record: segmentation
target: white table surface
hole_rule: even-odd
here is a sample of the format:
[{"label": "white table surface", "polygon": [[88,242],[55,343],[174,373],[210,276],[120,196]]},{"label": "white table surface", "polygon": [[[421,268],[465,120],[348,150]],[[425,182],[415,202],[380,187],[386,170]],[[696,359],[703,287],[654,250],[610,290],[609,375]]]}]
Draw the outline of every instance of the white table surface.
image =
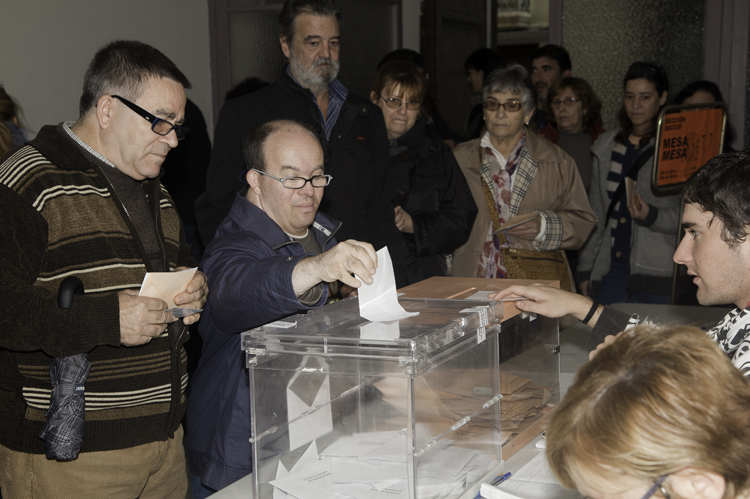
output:
[{"label": "white table surface", "polygon": [[[652,322],[659,324],[688,324],[705,329],[712,327],[731,309],[727,308],[712,307],[620,303],[612,306],[617,309],[629,313],[638,313],[641,319],[648,317]],[[591,349],[588,344],[591,328],[579,323],[560,331],[561,357],[561,398],[570,385],[578,368],[588,361],[588,353]],[[536,449],[536,444],[542,437],[538,436],[504,463],[503,472],[509,471],[515,473],[544,450]],[[210,496],[215,499],[252,499],[252,474]],[[465,492],[460,499],[473,499],[476,495],[479,487],[475,486]],[[545,499],[559,499],[572,497],[569,492]],[[494,478],[489,476],[488,481]]]}]

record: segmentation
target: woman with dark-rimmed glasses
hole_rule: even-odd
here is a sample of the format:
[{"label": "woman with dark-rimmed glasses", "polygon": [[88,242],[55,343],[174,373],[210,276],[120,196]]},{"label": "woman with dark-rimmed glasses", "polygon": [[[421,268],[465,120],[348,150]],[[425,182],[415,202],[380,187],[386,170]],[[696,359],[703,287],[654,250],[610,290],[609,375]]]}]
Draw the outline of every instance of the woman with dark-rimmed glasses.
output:
[{"label": "woman with dark-rimmed glasses", "polygon": [[420,69],[410,62],[393,61],[382,66],[377,75],[370,98],[383,112],[390,148],[391,169],[397,195],[394,201],[396,224],[409,251],[407,258],[408,281],[414,283],[430,277],[450,275],[451,253],[467,241],[476,213],[476,206],[465,180],[449,147],[425,127],[425,122],[421,115],[421,105],[426,93],[426,81]]},{"label": "woman with dark-rimmed glasses", "polygon": [[703,330],[687,326],[659,327],[639,326],[619,336],[577,372],[575,381],[555,410],[546,432],[547,457],[551,469],[565,487],[578,489],[586,499],[748,499],[750,491],[750,383]]},{"label": "woman with dark-rimmed glasses", "polygon": [[[596,221],[589,206],[586,192],[575,164],[571,157],[546,139],[535,133],[527,126],[536,108],[536,93],[526,69],[516,63],[494,71],[486,77],[482,95],[486,131],[482,137],[459,145],[453,151],[470,187],[478,208],[478,214],[467,243],[454,253],[454,276],[504,279],[509,275],[502,256],[506,247],[538,251],[580,248]],[[498,232],[511,218],[527,214],[533,218],[506,231]]]}]

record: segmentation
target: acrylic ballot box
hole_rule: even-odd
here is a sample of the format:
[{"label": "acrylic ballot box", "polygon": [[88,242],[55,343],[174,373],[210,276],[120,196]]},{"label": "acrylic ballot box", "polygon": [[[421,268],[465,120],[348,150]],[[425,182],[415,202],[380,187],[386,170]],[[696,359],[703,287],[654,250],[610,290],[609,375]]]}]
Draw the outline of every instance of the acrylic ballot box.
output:
[{"label": "acrylic ballot box", "polygon": [[[497,473],[502,468],[503,444],[523,430],[523,417],[503,423],[504,396],[539,416],[554,399],[559,390],[559,362],[556,382],[551,371],[533,382],[517,374],[544,369],[545,359],[526,358],[528,341],[510,336],[529,334],[530,320],[518,316],[512,325],[502,323],[502,302],[402,298],[398,301],[405,310],[419,315],[390,323],[374,323],[360,317],[357,298],[348,299],[242,333],[242,347],[246,354],[250,388],[254,491],[256,499],[294,497],[301,499],[330,497],[434,499],[459,497],[490,473]],[[539,345],[546,353],[546,341],[536,341],[532,349]],[[503,355],[502,342],[513,355]],[[523,409],[519,405],[513,410],[516,417]]]}]

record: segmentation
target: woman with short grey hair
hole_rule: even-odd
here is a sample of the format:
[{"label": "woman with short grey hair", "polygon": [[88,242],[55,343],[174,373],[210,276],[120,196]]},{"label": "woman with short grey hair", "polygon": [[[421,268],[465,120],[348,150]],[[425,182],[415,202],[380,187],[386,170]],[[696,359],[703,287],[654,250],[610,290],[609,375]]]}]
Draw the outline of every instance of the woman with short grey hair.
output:
[{"label": "woman with short grey hair", "polygon": [[487,130],[482,137],[459,145],[454,153],[472,192],[479,211],[468,242],[454,253],[454,276],[490,278],[507,278],[508,273],[503,256],[507,248],[541,251],[577,249],[584,243],[596,220],[589,206],[587,195],[574,161],[559,148],[527,127],[536,107],[536,93],[526,69],[516,63],[489,73],[481,93]]}]

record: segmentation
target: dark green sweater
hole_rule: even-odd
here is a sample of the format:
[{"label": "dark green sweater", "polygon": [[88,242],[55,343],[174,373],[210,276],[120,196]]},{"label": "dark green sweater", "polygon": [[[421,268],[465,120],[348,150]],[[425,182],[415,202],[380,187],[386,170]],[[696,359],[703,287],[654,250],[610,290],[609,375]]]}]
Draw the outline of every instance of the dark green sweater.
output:
[{"label": "dark green sweater", "polygon": [[[140,347],[120,347],[118,291],[139,288],[146,272],[154,270],[132,222],[135,217],[125,211],[107,179],[97,169],[98,160],[78,146],[58,127],[43,127],[37,138],[8,157],[0,167],[0,212],[4,216],[0,228],[0,332],[0,379],[4,380],[0,396],[0,444],[17,451],[44,454],[44,442],[37,436],[44,424],[51,391],[49,368],[51,358],[86,352],[93,366],[85,386],[86,410],[82,452],[123,449],[171,437],[179,425],[186,405],[186,356],[182,345],[189,335],[181,320],[171,325],[167,333]],[[155,179],[143,181],[151,217],[156,225],[166,267],[195,266],[184,238],[181,224],[171,198]],[[56,301],[59,284],[70,274],[82,279],[87,294],[75,298],[71,309],[59,309]]]}]

